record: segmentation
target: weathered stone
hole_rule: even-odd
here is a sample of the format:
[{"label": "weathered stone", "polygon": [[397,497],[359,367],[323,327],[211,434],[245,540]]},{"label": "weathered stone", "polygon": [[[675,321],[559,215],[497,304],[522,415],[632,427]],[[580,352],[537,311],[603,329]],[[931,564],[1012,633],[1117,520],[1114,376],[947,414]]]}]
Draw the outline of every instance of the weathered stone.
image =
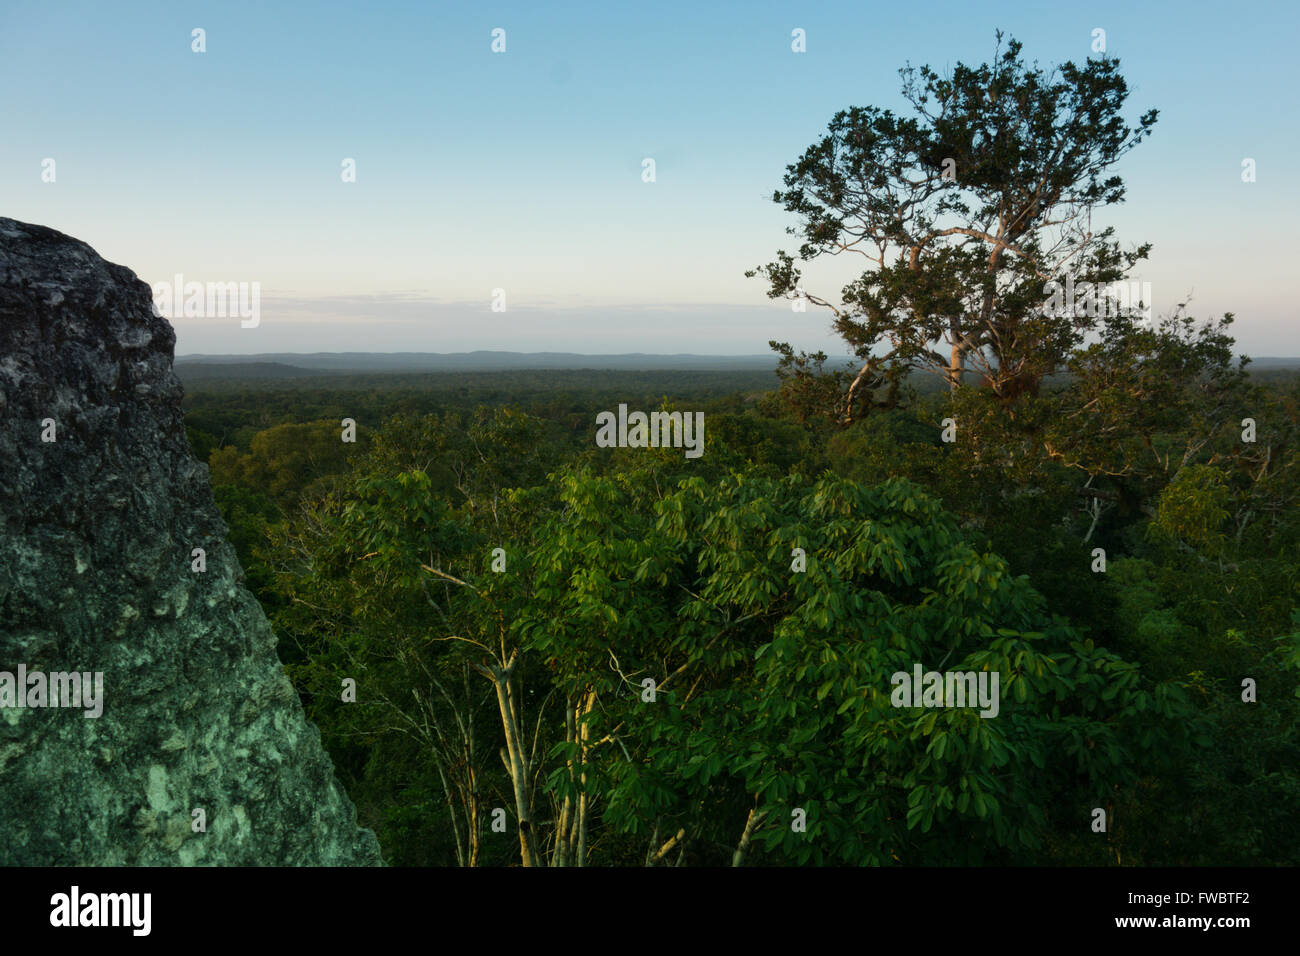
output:
[{"label": "weathered stone", "polygon": [[[103,715],[88,719],[81,709],[0,707],[0,865],[379,865],[376,837],[356,825],[356,815],[276,656],[274,635],[257,602],[243,586],[243,574],[212,498],[206,466],[195,460],[186,439],[180,402],[182,389],[172,369],[175,336],[168,322],[154,313],[150,288],[124,267],[105,262],[88,245],[50,229],[0,218],[0,672],[103,672]],[[191,571],[193,548],[206,550],[206,572]],[[193,810],[206,813],[206,832],[192,832]],[[54,419],[56,442],[42,442],[45,419]]]}]

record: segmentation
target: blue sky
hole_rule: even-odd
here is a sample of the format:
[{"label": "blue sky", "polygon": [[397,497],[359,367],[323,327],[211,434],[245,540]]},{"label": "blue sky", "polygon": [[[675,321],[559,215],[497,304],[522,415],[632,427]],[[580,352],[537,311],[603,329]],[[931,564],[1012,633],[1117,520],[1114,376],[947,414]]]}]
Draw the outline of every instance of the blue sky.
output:
[{"label": "blue sky", "polygon": [[[1153,242],[1153,256],[1132,278],[1150,282],[1157,312],[1191,296],[1193,315],[1237,314],[1238,347],[1253,355],[1300,355],[1295,286],[1300,193],[1300,125],[1295,104],[1300,4],[1277,2],[1230,7],[1207,3],[972,4],[762,3],[547,4],[71,2],[4,0],[0,7],[0,213],[71,233],[149,281],[257,281],[262,289],[261,324],[243,329],[237,319],[177,319],[178,353],[372,350],[764,353],[772,337],[841,354],[823,312],[793,313],[742,273],[794,244],[782,231],[791,220],[769,199],[786,166],[820,136],[834,111],[854,104],[900,108],[898,67],[986,62],[1000,27],[1044,65],[1088,58],[1096,26],[1130,82],[1129,119],[1154,106],[1162,114],[1152,137],[1121,162],[1129,200],[1105,214],[1125,243]],[[833,295],[848,274],[829,268],[806,285]],[[807,53],[791,53],[791,29],[806,30]],[[491,30],[506,29],[506,53],[491,53]],[[1240,181],[1244,157],[1257,160],[1257,182]],[[190,51],[194,27],[206,30],[206,53]],[[495,288],[506,289],[506,313],[488,308]],[[343,159],[356,160],[356,183],[339,178]],[[656,161],[656,183],[640,180],[645,156]],[[40,180],[45,157],[56,160],[56,182]]]}]

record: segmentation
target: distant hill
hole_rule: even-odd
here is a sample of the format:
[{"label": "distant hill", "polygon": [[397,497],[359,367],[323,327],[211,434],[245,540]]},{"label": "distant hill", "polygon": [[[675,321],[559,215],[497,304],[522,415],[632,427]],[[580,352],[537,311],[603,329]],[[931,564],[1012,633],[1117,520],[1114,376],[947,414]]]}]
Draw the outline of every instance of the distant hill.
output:
[{"label": "distant hill", "polygon": [[222,379],[287,379],[319,376],[327,373],[323,370],[305,368],[277,362],[246,361],[242,362],[193,361],[178,357],[175,361],[177,373],[184,381],[191,382]]},{"label": "distant hill", "polygon": [[1257,369],[1300,368],[1300,357],[1253,357],[1249,368]]},{"label": "distant hill", "polygon": [[[647,353],[593,354],[554,352],[525,353],[498,351],[475,351],[466,353],[375,352],[266,353],[245,355],[201,354],[178,355],[175,360],[177,366],[185,366],[192,376],[203,367],[224,366],[228,377],[240,365],[240,377],[289,377],[296,373],[306,374],[315,371],[483,371],[525,369],[613,369],[636,370],[703,369],[715,370],[774,369],[778,361],[773,354],[742,355],[654,354]],[[1265,357],[1252,358],[1254,369],[1300,368],[1300,357]]]},{"label": "distant hill", "polygon": [[[295,353],[274,353],[247,355],[215,355],[195,354],[176,357],[177,369],[193,379],[196,370],[220,366],[227,369],[222,377],[288,377],[283,370],[349,372],[399,371],[478,371],[528,369],[708,370],[775,369],[778,360],[773,354],[730,356],[682,354],[663,355],[639,353],[604,355],[553,352],[531,353],[476,351],[465,353],[379,353],[357,352],[299,354]],[[256,371],[259,366],[267,370],[264,375]],[[232,366],[241,367],[237,373]]]}]

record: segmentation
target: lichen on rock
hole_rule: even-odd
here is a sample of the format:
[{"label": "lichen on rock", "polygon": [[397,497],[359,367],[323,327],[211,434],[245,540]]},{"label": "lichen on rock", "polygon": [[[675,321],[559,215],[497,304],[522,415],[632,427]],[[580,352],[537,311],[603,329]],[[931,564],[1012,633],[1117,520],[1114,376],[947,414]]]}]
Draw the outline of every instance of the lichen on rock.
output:
[{"label": "lichen on rock", "polygon": [[[0,672],[103,674],[102,714],[89,718],[78,708],[0,706],[0,865],[379,865],[375,835],[357,826],[356,814],[276,655],[274,633],[249,590],[212,496],[206,465],[195,460],[185,435],[180,385],[172,367],[175,332],[153,308],[150,288],[126,268],[106,262],[87,245],[49,228],[0,218]],[[205,551],[205,570],[192,570],[195,548]]]}]

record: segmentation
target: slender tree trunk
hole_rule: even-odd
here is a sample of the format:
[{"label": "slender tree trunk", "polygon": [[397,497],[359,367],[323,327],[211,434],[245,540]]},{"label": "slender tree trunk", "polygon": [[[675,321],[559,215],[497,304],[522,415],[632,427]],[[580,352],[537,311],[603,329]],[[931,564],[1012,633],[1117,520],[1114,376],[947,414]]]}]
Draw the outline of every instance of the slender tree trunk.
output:
[{"label": "slender tree trunk", "polygon": [[862,367],[856,375],[848,390],[844,400],[844,406],[840,424],[848,426],[854,422],[853,409],[859,389],[865,385],[876,382],[875,369],[875,363],[873,359],[867,359]]},{"label": "slender tree trunk", "polygon": [[590,728],[587,718],[594,709],[596,694],[595,689],[589,689],[584,697],[579,718],[578,731],[580,743],[579,757],[581,762],[579,779],[580,785],[577,818],[577,847],[574,865],[582,867],[586,864],[589,800],[586,788],[587,782],[586,769],[588,754]]},{"label": "slender tree trunk", "polygon": [[577,698],[566,697],[565,714],[565,742],[571,745],[571,755],[565,764],[570,790],[561,803],[555,849],[552,860],[552,866],[585,866],[587,850],[588,821],[590,801],[586,792],[587,777],[586,766],[589,750],[590,731],[585,719],[594,708],[596,694],[593,689],[584,689]]},{"label": "slender tree trunk", "polygon": [[469,834],[469,867],[478,867],[480,845],[480,822],[477,773],[471,764],[468,775],[467,816],[467,826]]},{"label": "slender tree trunk", "polygon": [[948,373],[950,389],[955,390],[962,386],[964,374],[964,348],[960,345],[953,345],[951,352],[950,366]]},{"label": "slender tree trunk", "polygon": [[531,811],[528,789],[529,774],[528,759],[520,729],[520,718],[512,661],[504,667],[492,667],[490,671],[497,696],[506,739],[507,768],[512,780],[517,812],[522,866],[528,867],[536,865],[531,820]]},{"label": "slender tree trunk", "polygon": [[740,841],[733,855],[732,867],[738,867],[742,866],[750,845],[754,830],[761,821],[765,814],[753,807],[749,813]]},{"label": "slender tree trunk", "polygon": [[[566,793],[562,801],[556,831],[556,843],[552,860],[552,866],[564,867],[569,865],[572,842],[571,831],[575,802],[571,793]],[[575,705],[572,697],[566,697],[565,706],[565,744],[573,744],[576,740],[576,728]],[[577,787],[578,781],[575,775],[571,758],[566,766],[570,789]]]},{"label": "slender tree trunk", "polygon": [[441,762],[436,762],[436,768],[445,794],[455,845],[455,849],[458,866],[463,867],[467,865],[467,858],[465,845],[462,839],[458,824],[455,803],[453,795],[453,789],[449,784]]},{"label": "slender tree trunk", "polygon": [[468,806],[467,810],[470,845],[470,867],[478,867],[481,841],[481,825],[479,779],[477,774],[474,721],[474,710],[470,689],[468,664],[462,663],[462,682],[466,701],[470,702],[467,710],[465,740],[465,749],[468,785]]},{"label": "slender tree trunk", "polygon": [[648,865],[654,866],[675,847],[681,844],[686,834],[685,828],[679,828],[676,834],[665,843],[651,858]]},{"label": "slender tree trunk", "polygon": [[965,368],[964,358],[966,347],[962,339],[959,320],[953,319],[950,323],[950,341],[951,345],[950,362],[947,376],[950,389],[955,391],[962,386]]},{"label": "slender tree trunk", "polygon": [[649,867],[654,865],[655,855],[655,851],[658,844],[660,829],[659,819],[656,819],[650,838],[645,861],[645,866]]}]

